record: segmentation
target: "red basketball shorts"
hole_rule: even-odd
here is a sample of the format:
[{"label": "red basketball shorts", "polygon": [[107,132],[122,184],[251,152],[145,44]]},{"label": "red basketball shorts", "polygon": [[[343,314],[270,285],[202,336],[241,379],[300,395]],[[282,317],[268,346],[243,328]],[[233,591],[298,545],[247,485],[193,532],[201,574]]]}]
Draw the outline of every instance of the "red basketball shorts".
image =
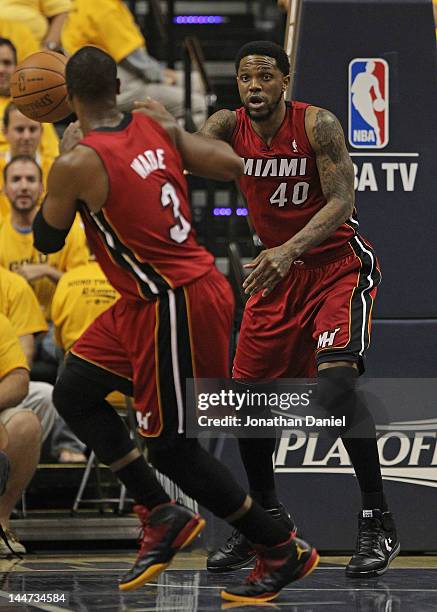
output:
[{"label": "red basketball shorts", "polygon": [[371,246],[357,235],[349,243],[350,253],[335,261],[316,266],[306,262],[295,262],[289,275],[264,299],[259,292],[248,300],[244,313],[234,362],[233,377],[249,380],[316,377],[318,364],[329,361],[354,361],[363,372],[363,356],[370,342],[372,307],[381,277],[377,260]]},{"label": "red basketball shorts", "polygon": [[132,381],[134,400],[141,435],[154,437],[162,435],[169,436],[184,432],[186,378],[220,378],[229,376],[229,343],[233,320],[234,302],[231,289],[225,278],[215,267],[207,275],[189,285],[169,291],[155,301],[129,301],[122,298],[94,321],[72,348],[72,354],[107,373],[107,383],[118,377]]}]

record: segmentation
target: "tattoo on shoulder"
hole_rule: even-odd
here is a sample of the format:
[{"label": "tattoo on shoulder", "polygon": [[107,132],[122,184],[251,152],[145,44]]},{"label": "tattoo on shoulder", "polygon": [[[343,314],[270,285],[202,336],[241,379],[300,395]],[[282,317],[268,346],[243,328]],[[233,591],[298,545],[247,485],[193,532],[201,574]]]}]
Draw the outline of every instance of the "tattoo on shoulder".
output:
[{"label": "tattoo on shoulder", "polygon": [[345,150],[344,135],[340,124],[337,118],[330,112],[323,109],[319,109],[316,115],[313,132],[315,141],[322,152],[329,156],[333,163],[339,163],[344,155]]},{"label": "tattoo on shoulder", "polygon": [[201,134],[214,138],[223,140],[230,142],[236,123],[236,117],[235,112],[224,109],[213,114],[207,121],[200,131]]}]

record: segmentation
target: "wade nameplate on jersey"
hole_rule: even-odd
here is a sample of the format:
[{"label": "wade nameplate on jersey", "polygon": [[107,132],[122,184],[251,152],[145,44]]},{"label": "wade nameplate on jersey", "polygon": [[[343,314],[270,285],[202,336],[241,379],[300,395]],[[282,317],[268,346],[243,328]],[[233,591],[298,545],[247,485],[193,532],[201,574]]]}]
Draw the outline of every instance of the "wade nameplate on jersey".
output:
[{"label": "wade nameplate on jersey", "polygon": [[387,62],[380,58],[356,58],[349,63],[349,85],[348,89],[349,101],[349,128],[348,135],[350,144],[355,148],[380,149],[386,146],[389,140],[389,67]]}]

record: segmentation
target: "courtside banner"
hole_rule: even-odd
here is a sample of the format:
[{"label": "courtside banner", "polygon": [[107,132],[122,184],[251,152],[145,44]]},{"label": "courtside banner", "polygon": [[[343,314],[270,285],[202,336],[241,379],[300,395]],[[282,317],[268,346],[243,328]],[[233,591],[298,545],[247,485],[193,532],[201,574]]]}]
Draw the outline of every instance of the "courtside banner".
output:
[{"label": "courtside banner", "polygon": [[[384,450],[387,460],[398,458],[409,449],[415,454],[429,454],[430,465],[434,465],[437,473],[437,415],[435,407],[437,399],[437,378],[421,379],[362,379],[357,382],[355,395],[346,388],[341,392],[347,407],[344,411],[337,405],[328,411],[319,403],[316,379],[284,379],[246,384],[228,379],[209,379],[187,380],[186,437],[197,437],[203,433],[261,438],[269,437],[286,439],[289,451],[302,448],[310,438],[314,440],[325,438],[334,441],[341,437],[368,437],[372,427],[372,418],[375,423],[380,447]],[[416,441],[411,449],[412,439]]]}]

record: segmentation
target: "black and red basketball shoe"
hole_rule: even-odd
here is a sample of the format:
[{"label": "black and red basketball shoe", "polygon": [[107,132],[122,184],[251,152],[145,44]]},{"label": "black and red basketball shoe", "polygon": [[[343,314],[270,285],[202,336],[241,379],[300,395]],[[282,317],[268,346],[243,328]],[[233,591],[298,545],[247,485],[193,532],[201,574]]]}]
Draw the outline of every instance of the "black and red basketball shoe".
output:
[{"label": "black and red basketball shoe", "polygon": [[[231,535],[225,543],[218,549],[210,553],[207,560],[207,570],[211,572],[228,572],[247,567],[256,557],[256,552],[253,546],[238,530],[234,529]],[[297,529],[291,516],[281,503],[277,508],[266,509],[266,511],[271,517],[280,522],[295,536],[297,535]]]},{"label": "black and red basketball shoe", "polygon": [[190,509],[175,502],[170,502],[156,507],[150,512],[142,505],[134,505],[134,510],[137,514],[142,524],[142,528],[139,540],[140,546],[136,561],[130,570],[124,575],[119,584],[119,590],[134,590],[158,575],[168,567],[176,553],[191,543],[194,539],[203,529],[206,521],[198,514],[193,513]]},{"label": "black and red basketball shoe", "polygon": [[221,597],[227,601],[244,602],[249,604],[266,602],[274,599],[285,586],[308,575],[316,568],[320,559],[316,549],[309,544],[291,535],[288,541],[274,547],[267,547],[258,545],[254,546],[257,553],[257,560],[254,568],[242,585],[226,589],[221,592]]}]

